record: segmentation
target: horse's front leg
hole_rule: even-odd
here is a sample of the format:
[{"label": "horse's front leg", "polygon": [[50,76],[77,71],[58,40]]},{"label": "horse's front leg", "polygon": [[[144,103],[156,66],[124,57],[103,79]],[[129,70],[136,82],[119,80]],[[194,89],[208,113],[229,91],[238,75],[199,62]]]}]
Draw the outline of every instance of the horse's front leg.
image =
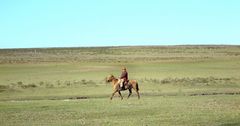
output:
[{"label": "horse's front leg", "polygon": [[111,101],[113,97],[117,91],[115,91],[112,93],[112,97],[111,95],[110,99]]}]

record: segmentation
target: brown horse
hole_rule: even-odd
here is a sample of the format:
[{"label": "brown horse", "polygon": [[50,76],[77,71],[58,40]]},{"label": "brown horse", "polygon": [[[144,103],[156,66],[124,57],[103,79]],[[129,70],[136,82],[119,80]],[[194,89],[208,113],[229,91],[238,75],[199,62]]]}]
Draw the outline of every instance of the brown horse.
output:
[{"label": "brown horse", "polygon": [[[120,86],[120,79],[115,78],[113,75],[109,75],[106,79],[106,82],[112,82],[113,90],[112,96],[110,97],[111,101],[116,92],[118,92],[122,100],[123,98],[120,91],[123,91]],[[138,82],[135,80],[129,80],[128,84],[125,85],[125,90],[129,90],[129,94],[127,98],[129,98],[132,93],[132,89],[134,89],[136,92],[138,96],[138,99],[140,99],[139,91]]]}]

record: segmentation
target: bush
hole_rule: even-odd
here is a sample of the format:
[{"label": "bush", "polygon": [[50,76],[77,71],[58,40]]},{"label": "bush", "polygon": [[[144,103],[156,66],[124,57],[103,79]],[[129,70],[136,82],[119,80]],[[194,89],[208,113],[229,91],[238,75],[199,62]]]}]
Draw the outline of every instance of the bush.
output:
[{"label": "bush", "polygon": [[34,84],[29,84],[27,85],[23,85],[20,87],[25,88],[36,88],[38,86]]},{"label": "bush", "polygon": [[38,83],[40,84],[38,85],[43,86],[44,84],[44,82],[42,81]]},{"label": "bush", "polygon": [[190,85],[194,86],[195,85],[207,85],[207,86],[216,84],[220,85],[218,84],[226,84],[233,83],[231,82],[235,79],[233,78],[220,78],[208,77],[202,78],[204,77],[190,78],[186,77],[188,78],[166,78],[161,80],[160,83],[163,84],[175,84]]},{"label": "bush", "polygon": [[23,85],[23,82],[20,81],[16,83],[20,86]]},{"label": "bush", "polygon": [[6,85],[0,85],[0,91],[2,89],[6,89],[10,87]]},{"label": "bush", "polygon": [[54,88],[54,85],[52,84],[47,83],[46,86],[46,88]]}]

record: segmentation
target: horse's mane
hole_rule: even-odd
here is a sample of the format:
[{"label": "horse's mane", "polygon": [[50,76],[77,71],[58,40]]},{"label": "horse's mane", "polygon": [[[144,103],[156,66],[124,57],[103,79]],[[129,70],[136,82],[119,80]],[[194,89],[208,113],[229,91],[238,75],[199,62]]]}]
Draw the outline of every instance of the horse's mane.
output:
[{"label": "horse's mane", "polygon": [[113,75],[112,74],[113,79],[118,80],[120,79],[118,78],[117,78]]}]

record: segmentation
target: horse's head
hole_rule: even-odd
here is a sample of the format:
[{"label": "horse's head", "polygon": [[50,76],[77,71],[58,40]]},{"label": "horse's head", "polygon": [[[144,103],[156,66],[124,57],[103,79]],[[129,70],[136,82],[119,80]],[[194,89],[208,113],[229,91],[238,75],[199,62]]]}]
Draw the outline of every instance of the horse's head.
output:
[{"label": "horse's head", "polygon": [[114,79],[116,78],[111,74],[112,75],[107,76],[106,78],[106,82],[110,82]]}]

